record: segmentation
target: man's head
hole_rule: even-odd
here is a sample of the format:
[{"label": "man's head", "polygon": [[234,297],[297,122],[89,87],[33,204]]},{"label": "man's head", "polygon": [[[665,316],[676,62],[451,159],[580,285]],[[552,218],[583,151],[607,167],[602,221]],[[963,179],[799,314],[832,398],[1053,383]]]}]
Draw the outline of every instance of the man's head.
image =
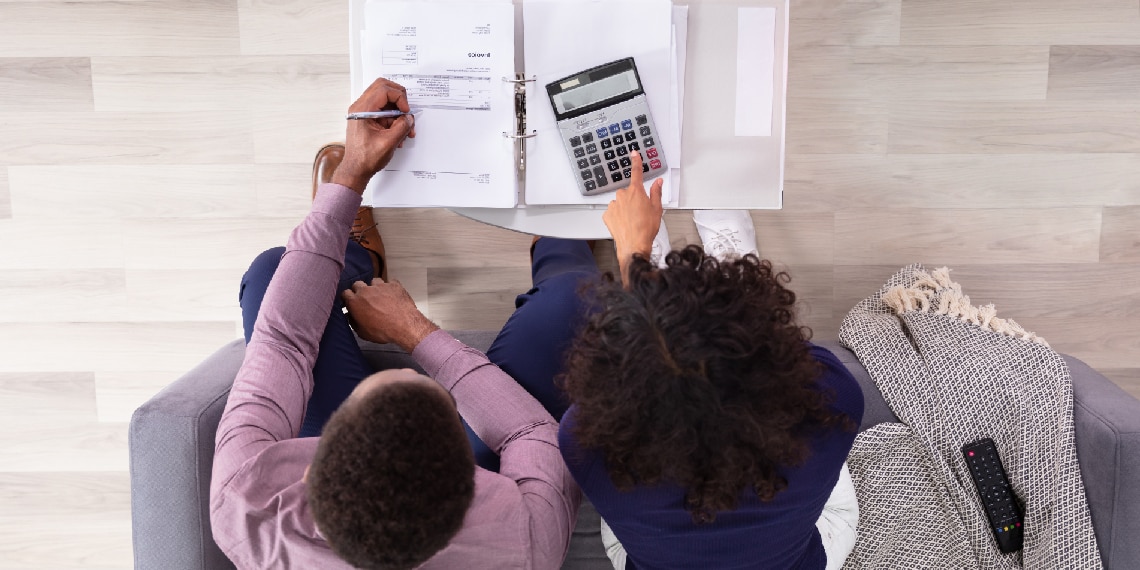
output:
[{"label": "man's head", "polygon": [[355,567],[393,569],[414,568],[443,548],[460,528],[474,495],[474,458],[452,398],[438,383],[409,369],[381,371],[364,380],[328,421],[306,479],[309,503],[318,527],[336,553]]}]

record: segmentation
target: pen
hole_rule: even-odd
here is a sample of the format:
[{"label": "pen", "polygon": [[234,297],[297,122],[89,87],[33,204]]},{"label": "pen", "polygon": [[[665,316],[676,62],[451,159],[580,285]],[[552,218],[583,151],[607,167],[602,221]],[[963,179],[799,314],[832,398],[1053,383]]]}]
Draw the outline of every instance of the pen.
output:
[{"label": "pen", "polygon": [[387,110],[371,112],[363,112],[351,113],[346,116],[346,120],[378,119],[379,118],[392,118],[407,114],[416,115],[420,113],[421,109],[415,108],[411,108],[408,114],[398,110]]}]

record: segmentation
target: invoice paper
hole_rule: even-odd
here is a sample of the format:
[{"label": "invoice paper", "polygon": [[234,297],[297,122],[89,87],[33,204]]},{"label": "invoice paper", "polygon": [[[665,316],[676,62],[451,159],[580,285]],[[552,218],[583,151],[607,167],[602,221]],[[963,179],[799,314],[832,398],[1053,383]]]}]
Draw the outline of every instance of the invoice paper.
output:
[{"label": "invoice paper", "polygon": [[736,84],[735,136],[771,136],[774,92],[775,38],[775,7],[739,7],[738,12]]},{"label": "invoice paper", "polygon": [[416,139],[407,139],[402,149],[398,149],[389,165],[369,182],[364,203],[387,206],[445,206],[514,207],[517,201],[517,179],[513,141],[502,136],[502,132],[512,128],[515,120],[513,86],[501,79],[514,76],[514,8],[510,1],[480,2],[372,2],[365,6],[365,28],[361,35],[363,88],[380,76],[405,86],[410,105],[424,110],[416,118]]}]

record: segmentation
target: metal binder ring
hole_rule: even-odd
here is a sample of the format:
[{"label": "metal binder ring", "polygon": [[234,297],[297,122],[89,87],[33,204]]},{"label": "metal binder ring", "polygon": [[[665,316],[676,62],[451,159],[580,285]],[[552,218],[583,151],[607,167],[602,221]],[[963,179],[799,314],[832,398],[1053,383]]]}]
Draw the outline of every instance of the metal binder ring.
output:
[{"label": "metal binder ring", "polygon": [[531,134],[514,135],[504,131],[502,133],[503,137],[511,139],[526,139],[533,138],[538,135],[536,130],[532,130]]},{"label": "metal binder ring", "polygon": [[503,82],[518,84],[527,83],[531,83],[536,81],[536,76],[532,76],[532,77],[528,79],[524,78],[511,79],[507,77],[503,77],[501,78]]}]

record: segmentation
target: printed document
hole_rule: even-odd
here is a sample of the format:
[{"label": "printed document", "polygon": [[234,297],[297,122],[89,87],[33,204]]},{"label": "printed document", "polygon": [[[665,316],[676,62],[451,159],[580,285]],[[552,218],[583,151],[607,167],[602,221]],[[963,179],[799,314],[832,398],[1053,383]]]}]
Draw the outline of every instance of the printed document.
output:
[{"label": "printed document", "polygon": [[514,9],[511,1],[421,2],[372,1],[366,4],[361,43],[362,92],[376,77],[384,77],[406,87],[410,105],[423,110],[416,118],[416,139],[407,139],[387,167],[372,179],[365,194],[365,203],[381,206],[515,207],[518,195],[514,142],[501,134],[512,129],[515,121],[513,85],[502,80],[514,77]]}]

